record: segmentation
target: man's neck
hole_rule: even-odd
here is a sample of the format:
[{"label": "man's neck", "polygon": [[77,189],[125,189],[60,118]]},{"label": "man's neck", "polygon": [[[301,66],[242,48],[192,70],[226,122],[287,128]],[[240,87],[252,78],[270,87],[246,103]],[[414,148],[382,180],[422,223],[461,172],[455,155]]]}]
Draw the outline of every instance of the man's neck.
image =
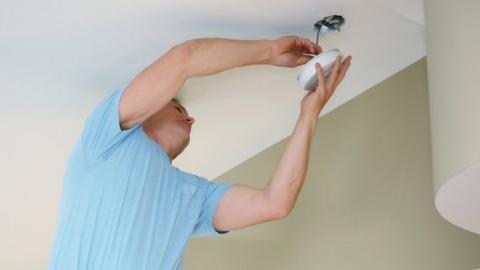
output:
[{"label": "man's neck", "polygon": [[146,133],[148,137],[160,146],[165,152],[169,158],[171,164],[176,157],[179,153],[178,154],[175,146],[168,142],[170,141],[165,139],[166,138],[165,134],[160,134],[152,132],[149,128],[144,128],[144,132]]}]

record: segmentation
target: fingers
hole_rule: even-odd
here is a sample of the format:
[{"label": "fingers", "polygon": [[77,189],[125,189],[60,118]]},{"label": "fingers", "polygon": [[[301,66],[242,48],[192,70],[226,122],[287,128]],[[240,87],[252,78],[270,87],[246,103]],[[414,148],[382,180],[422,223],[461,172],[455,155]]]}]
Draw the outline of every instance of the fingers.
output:
[{"label": "fingers", "polygon": [[319,63],[315,65],[317,72],[318,85],[315,91],[323,96],[327,99],[331,96],[339,84],[343,79],[350,65],[351,61],[351,56],[349,56],[341,62],[341,57],[338,57],[336,60],[331,73],[326,82],[325,81],[325,76],[321,67]]},{"label": "fingers", "polygon": [[326,86],[327,84],[327,89],[331,92],[335,85],[339,74],[340,68],[342,64],[340,55],[336,60],[332,69],[332,71],[327,81]]},{"label": "fingers", "polygon": [[305,38],[300,38],[301,49],[303,50],[307,49],[311,54],[318,54],[322,52],[322,48],[318,45],[314,43],[310,40]]},{"label": "fingers", "polygon": [[340,73],[337,79],[334,87],[336,88],[338,85],[343,79],[344,78],[347,71],[351,63],[352,56],[349,56],[343,61],[342,66],[340,70]]},{"label": "fingers", "polygon": [[320,90],[324,91],[325,85],[325,76],[321,67],[319,63],[316,63],[315,65],[317,76],[318,83],[317,88],[316,90]]},{"label": "fingers", "polygon": [[316,53],[319,54],[323,52],[323,50],[320,45],[315,44],[316,49]]},{"label": "fingers", "polygon": [[298,58],[297,59],[297,63],[296,61],[295,66],[301,65],[306,63],[313,58],[311,55],[303,55]]},{"label": "fingers", "polygon": [[318,54],[322,52],[323,52],[322,47],[318,45],[313,42],[309,39],[298,36],[283,36],[275,41],[279,43],[284,45],[279,47],[284,48],[280,50],[282,54],[283,53],[287,51],[299,51],[303,53]]},{"label": "fingers", "polygon": [[306,49],[312,54],[316,53],[315,52],[315,47],[313,43],[306,39],[301,38],[303,39],[301,39],[301,44],[302,50]]}]

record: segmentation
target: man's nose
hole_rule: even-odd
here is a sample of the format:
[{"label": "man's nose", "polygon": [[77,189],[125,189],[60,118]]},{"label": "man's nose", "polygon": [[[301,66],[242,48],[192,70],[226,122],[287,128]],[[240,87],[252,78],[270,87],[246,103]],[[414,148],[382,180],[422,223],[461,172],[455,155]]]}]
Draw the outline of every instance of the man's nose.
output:
[{"label": "man's nose", "polygon": [[195,119],[194,118],[189,116],[189,117],[186,118],[187,123],[192,124],[194,123]]}]

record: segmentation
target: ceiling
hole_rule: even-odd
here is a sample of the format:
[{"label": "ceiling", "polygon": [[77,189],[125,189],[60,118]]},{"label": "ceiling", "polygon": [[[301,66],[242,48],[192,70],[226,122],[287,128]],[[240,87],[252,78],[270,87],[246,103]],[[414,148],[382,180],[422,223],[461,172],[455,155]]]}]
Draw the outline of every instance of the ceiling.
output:
[{"label": "ceiling", "polygon": [[[175,44],[191,38],[216,37],[248,39],[267,38],[271,39],[286,35],[299,35],[315,39],[313,23],[327,15],[338,14],[345,16],[347,22],[340,32],[324,36],[319,42],[324,49],[337,48],[353,57],[349,73],[323,111],[322,116],[426,55],[422,0],[372,0],[366,1],[342,0],[259,1],[255,0],[233,1],[147,1],[95,1],[91,0],[70,2],[49,0],[43,1],[3,0],[0,12],[0,84],[5,97],[0,100],[1,111],[12,115],[21,114],[49,115],[62,113],[83,120],[98,102],[116,89],[125,87],[136,74]],[[265,66],[248,66],[223,72],[216,75],[188,80],[178,97],[196,121],[193,127],[190,145],[174,162],[176,166],[211,179],[216,177],[291,134],[300,109],[300,102],[305,93],[295,79],[300,67],[294,69]]]}]

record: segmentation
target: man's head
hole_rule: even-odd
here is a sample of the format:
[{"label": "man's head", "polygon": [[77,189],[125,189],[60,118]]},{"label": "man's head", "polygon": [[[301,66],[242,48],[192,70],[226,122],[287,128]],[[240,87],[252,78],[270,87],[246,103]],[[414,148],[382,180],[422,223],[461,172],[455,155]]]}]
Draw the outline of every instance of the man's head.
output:
[{"label": "man's head", "polygon": [[147,119],[144,124],[147,133],[149,133],[157,143],[161,145],[164,150],[169,154],[172,159],[179,155],[186,147],[189,144],[191,128],[194,122],[194,118],[189,116],[186,110],[177,99],[173,99],[159,111]]}]

